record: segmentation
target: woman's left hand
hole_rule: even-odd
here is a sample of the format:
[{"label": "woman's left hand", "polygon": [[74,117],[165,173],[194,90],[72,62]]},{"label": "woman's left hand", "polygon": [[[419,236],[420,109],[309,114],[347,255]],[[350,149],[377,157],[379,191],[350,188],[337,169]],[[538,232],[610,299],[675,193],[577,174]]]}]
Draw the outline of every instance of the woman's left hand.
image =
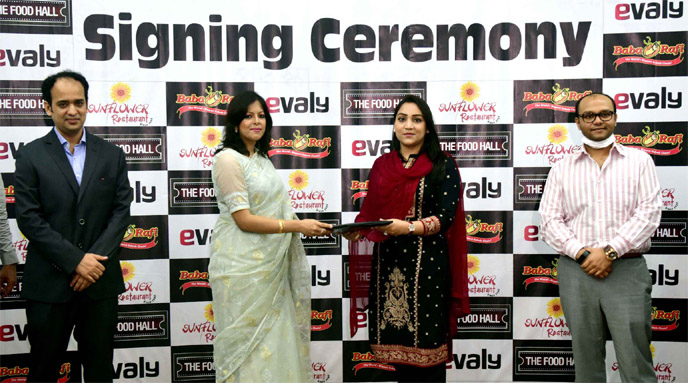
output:
[{"label": "woman's left hand", "polygon": [[409,234],[408,228],[410,223],[406,221],[392,218],[390,219],[381,219],[384,220],[389,220],[394,221],[388,225],[375,227],[374,229],[382,232],[383,234],[392,236],[405,235]]}]

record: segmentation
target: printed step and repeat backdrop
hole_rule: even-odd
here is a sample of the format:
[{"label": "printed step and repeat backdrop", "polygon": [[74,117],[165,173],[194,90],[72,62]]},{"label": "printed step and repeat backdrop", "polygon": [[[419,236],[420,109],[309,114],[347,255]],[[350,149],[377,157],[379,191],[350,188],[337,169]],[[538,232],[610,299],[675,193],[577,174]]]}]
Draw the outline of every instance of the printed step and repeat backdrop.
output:
[{"label": "printed step and repeat backdrop", "polygon": [[[549,168],[567,154],[581,149],[581,134],[571,118],[575,101],[587,93],[604,90],[618,102],[617,142],[651,154],[658,168],[664,212],[647,260],[653,280],[652,347],[658,382],[687,381],[688,247],[688,157],[684,142],[688,133],[688,64],[686,60],[688,5],[680,0],[567,1],[399,2],[194,2],[142,1],[0,0],[0,170],[6,189],[12,234],[21,263],[25,263],[27,242],[14,221],[14,157],[18,149],[52,129],[41,108],[41,79],[64,68],[80,71],[90,80],[88,130],[121,147],[126,153],[134,196],[130,226],[122,242],[121,262],[127,291],[121,295],[114,364],[117,381],[190,382],[213,380],[212,346],[215,330],[207,272],[210,242],[217,209],[210,174],[214,149],[221,139],[226,106],[238,92],[251,88],[265,97],[275,123],[270,155],[300,217],[337,223],[353,221],[366,195],[368,172],[375,158],[391,150],[391,112],[403,94],[418,94],[430,103],[444,149],[459,162],[463,180],[469,245],[471,314],[459,321],[452,362],[447,364],[447,381],[572,381],[574,366],[568,327],[558,299],[557,256],[540,239],[537,209]],[[337,236],[303,237],[312,271],[312,370],[314,382],[386,381],[392,367],[376,361],[367,344],[366,314],[356,318],[361,331],[352,339],[348,332],[348,261],[346,241]],[[27,375],[28,343],[21,286],[0,303],[0,381],[21,381]],[[80,362],[72,342],[62,368],[63,381],[80,381]],[[607,373],[611,381],[620,381],[613,345],[608,341]]]}]

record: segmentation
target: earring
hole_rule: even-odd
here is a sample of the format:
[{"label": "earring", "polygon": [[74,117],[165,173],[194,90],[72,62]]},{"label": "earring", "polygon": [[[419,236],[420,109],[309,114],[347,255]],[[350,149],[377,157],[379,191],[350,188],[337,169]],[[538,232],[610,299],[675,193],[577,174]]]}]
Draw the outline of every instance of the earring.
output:
[{"label": "earring", "polygon": [[235,133],[238,133],[238,128],[235,127],[234,131],[235,129]]}]

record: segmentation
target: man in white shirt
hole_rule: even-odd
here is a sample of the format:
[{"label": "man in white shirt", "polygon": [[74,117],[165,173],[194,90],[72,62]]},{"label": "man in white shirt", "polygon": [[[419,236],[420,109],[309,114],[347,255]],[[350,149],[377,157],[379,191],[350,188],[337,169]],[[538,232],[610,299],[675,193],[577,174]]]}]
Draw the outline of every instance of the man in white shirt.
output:
[{"label": "man in white shirt", "polygon": [[583,134],[584,149],[561,160],[550,171],[540,207],[542,239],[561,255],[558,266],[559,290],[565,317],[571,332],[577,382],[605,381],[605,326],[609,328],[617,357],[622,381],[656,382],[650,347],[651,337],[651,278],[643,255],[650,247],[650,239],[659,224],[661,216],[660,188],[654,164],[650,156],[642,151],[624,147],[615,143],[616,107],[612,98],[603,93],[593,93],[580,99],[576,105],[576,124]]}]

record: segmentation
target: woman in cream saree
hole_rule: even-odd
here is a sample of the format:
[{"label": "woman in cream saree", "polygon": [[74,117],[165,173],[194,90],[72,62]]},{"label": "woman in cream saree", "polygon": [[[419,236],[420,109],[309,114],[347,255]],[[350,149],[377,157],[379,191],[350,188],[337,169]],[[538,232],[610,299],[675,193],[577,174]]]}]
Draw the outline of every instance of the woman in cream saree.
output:
[{"label": "woman in cream saree", "polygon": [[[213,296],[213,307],[217,332],[214,344],[214,356],[217,382],[310,382],[310,270],[298,232],[311,235],[327,232],[330,225],[313,220],[298,220],[292,209],[290,199],[275,169],[258,141],[268,135],[271,122],[263,99],[252,91],[235,96],[229,107],[223,149],[216,154],[212,170],[212,175],[220,213],[213,232],[209,268],[209,278]],[[241,139],[246,147],[248,155],[235,150],[230,138],[236,136]]]}]

